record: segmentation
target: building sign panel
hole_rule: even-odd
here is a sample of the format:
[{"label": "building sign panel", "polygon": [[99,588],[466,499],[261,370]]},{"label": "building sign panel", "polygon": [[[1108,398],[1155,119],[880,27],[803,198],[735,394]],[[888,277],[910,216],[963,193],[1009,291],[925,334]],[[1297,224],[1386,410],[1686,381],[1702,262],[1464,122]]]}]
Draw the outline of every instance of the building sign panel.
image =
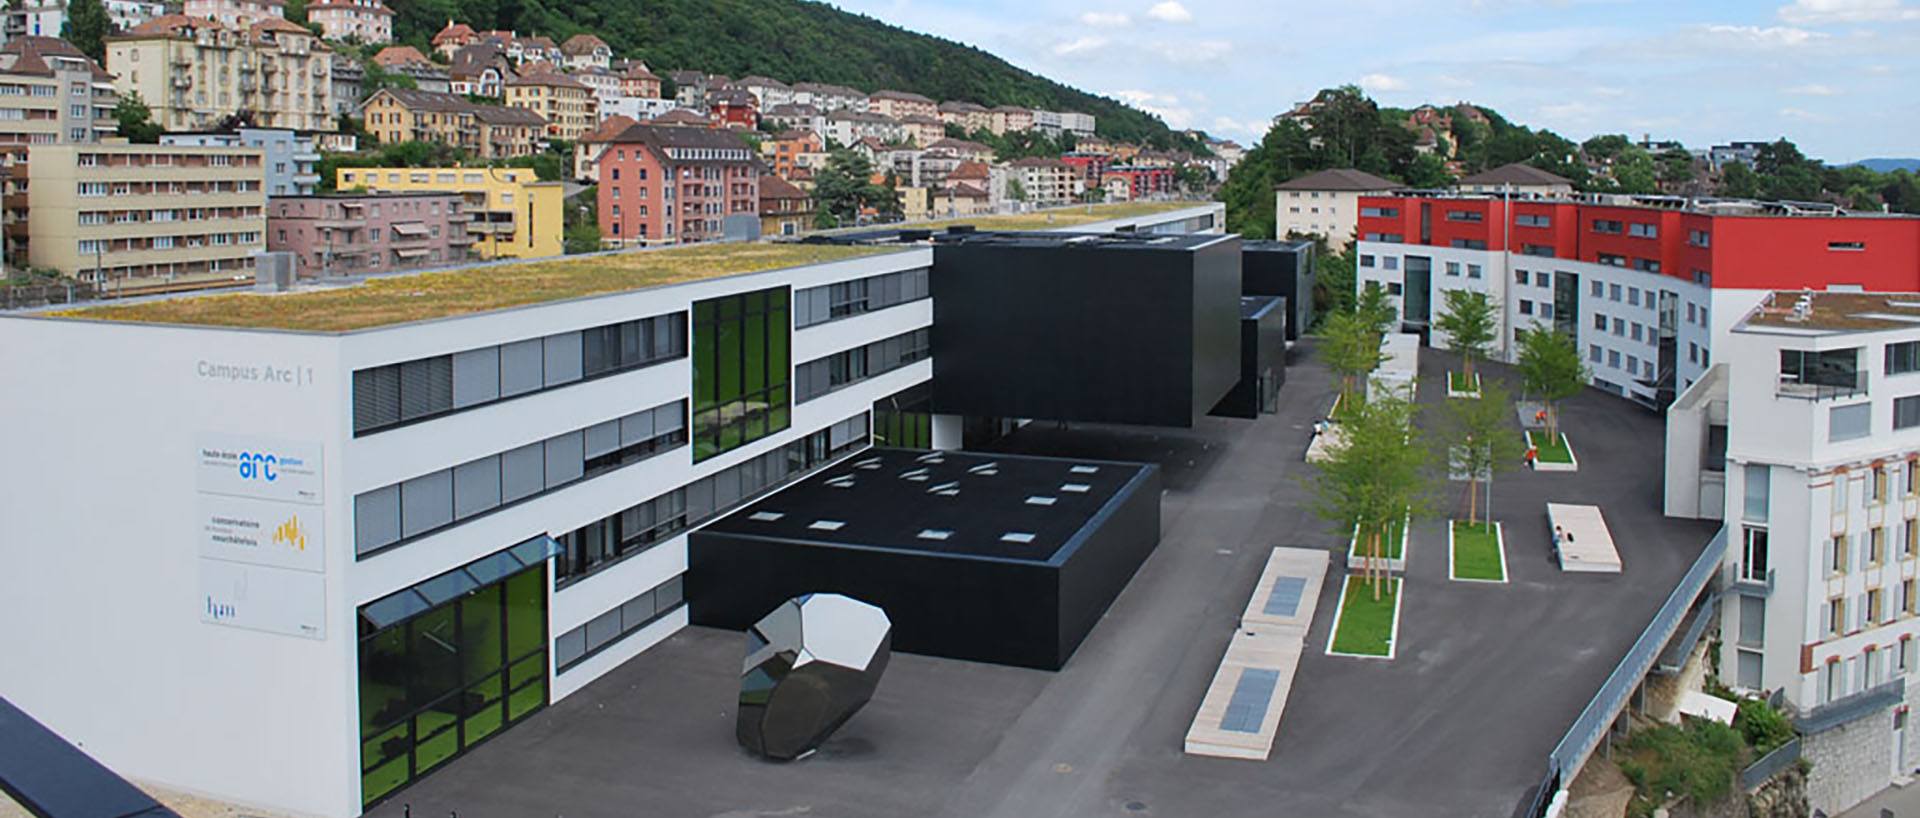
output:
[{"label": "building sign panel", "polygon": [[219,433],[202,433],[198,438],[196,488],[203,494],[215,494],[318,505],[323,501],[321,448],[317,443],[288,441]]},{"label": "building sign panel", "polygon": [[199,560],[201,621],[210,623],[317,639],[325,638],[325,579],[321,574],[204,558]]},{"label": "building sign panel", "polygon": [[201,493],[198,504],[197,536],[200,556],[206,558],[319,573],[324,571],[324,540],[323,517],[318,507]]}]

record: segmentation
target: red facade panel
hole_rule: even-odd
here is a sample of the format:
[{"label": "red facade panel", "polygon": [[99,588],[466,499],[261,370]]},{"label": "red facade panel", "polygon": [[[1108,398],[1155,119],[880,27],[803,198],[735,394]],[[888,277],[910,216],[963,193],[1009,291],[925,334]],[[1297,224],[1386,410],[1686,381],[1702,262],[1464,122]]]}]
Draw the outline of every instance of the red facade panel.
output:
[{"label": "red facade panel", "polygon": [[1791,289],[1839,284],[1859,285],[1870,291],[1920,291],[1920,219],[1896,218],[1733,217],[1715,217],[1712,236],[1713,284],[1716,288],[1765,289]]}]

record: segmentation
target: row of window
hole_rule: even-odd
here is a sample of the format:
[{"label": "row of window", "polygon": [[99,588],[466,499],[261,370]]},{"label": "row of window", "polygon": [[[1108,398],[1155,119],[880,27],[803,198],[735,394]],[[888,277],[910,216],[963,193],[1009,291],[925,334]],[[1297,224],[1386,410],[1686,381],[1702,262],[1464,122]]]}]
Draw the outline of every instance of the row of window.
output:
[{"label": "row of window", "polygon": [[355,552],[362,557],[514,503],[643,460],[687,443],[685,401],[676,401],[532,443],[356,495],[355,500]]},{"label": "row of window", "polygon": [[1635,355],[1627,355],[1623,357],[1619,350],[1604,350],[1598,345],[1589,345],[1589,361],[1600,364],[1604,358],[1607,365],[1616,369],[1623,369],[1631,375],[1651,379],[1656,375],[1656,363],[1651,359],[1643,361]]},{"label": "row of window", "polygon": [[[1461,276],[1462,263],[1454,261],[1447,261],[1444,263],[1445,275],[1453,277]],[[1482,265],[1476,264],[1466,264],[1466,277],[1470,279],[1482,279]]]},{"label": "row of window", "polygon": [[[1863,438],[1871,435],[1872,421],[1871,403],[1859,403],[1850,405],[1834,407],[1829,410],[1829,442],[1839,442]],[[1920,395],[1895,398],[1893,405],[1892,429],[1896,431],[1920,427]]]},{"label": "row of window", "polygon": [[[1657,328],[1650,325],[1644,325],[1638,322],[1630,322],[1614,316],[1611,320],[1611,330],[1613,335],[1624,338],[1629,337],[1634,341],[1655,342],[1658,336]],[[1594,317],[1594,330],[1605,331],[1609,330],[1609,316],[1595,312]]]},{"label": "row of window", "polygon": [[648,549],[788,479],[824,466],[868,443],[868,413],[863,412],[773,450],[593,522],[559,537],[560,553],[555,561],[555,585],[561,588]]},{"label": "row of window", "polygon": [[1543,320],[1550,320],[1553,316],[1553,305],[1548,301],[1542,300],[1537,303],[1529,299],[1518,299],[1518,311],[1520,315],[1535,316]]},{"label": "row of window", "polygon": [[795,403],[805,402],[851,384],[897,369],[930,356],[930,329],[922,328],[800,364],[795,371]]},{"label": "row of window", "polygon": [[930,297],[930,270],[921,268],[797,290],[794,295],[794,324],[796,328],[803,328],[924,298]]},{"label": "row of window", "polygon": [[[1917,650],[1914,639],[1902,639],[1897,647],[1881,648],[1870,645],[1860,657],[1852,657],[1843,662],[1837,656],[1827,662],[1821,670],[1822,678],[1817,692],[1819,703],[1830,703],[1861,692],[1890,680],[1883,654],[1896,653],[1893,675],[1904,676],[1914,671]],[[1905,712],[1897,712],[1895,722],[1904,723]]]},{"label": "row of window", "polygon": [[557,671],[562,673],[628,635],[662,618],[680,607],[684,601],[684,575],[677,575],[659,585],[640,594],[580,626],[561,634],[554,642],[554,655]]},{"label": "row of window", "polygon": [[353,373],[354,432],[357,436],[430,417],[686,356],[686,313],[673,313],[360,370]]}]

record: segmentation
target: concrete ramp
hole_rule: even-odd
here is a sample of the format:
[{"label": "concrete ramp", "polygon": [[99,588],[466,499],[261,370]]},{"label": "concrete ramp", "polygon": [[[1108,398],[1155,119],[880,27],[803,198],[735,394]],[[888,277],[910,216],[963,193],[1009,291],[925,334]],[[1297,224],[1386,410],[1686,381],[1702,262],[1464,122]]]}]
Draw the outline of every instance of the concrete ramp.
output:
[{"label": "concrete ramp", "polygon": [[1268,759],[1322,588],[1329,558],[1328,552],[1319,549],[1275,548],[1271,553],[1241,620],[1185,738],[1184,751],[1193,755],[1260,760]]},{"label": "concrete ramp", "polygon": [[1623,564],[1598,506],[1569,504],[1547,503],[1551,527],[1564,533],[1558,548],[1560,567],[1564,572],[1581,572],[1621,573]]}]

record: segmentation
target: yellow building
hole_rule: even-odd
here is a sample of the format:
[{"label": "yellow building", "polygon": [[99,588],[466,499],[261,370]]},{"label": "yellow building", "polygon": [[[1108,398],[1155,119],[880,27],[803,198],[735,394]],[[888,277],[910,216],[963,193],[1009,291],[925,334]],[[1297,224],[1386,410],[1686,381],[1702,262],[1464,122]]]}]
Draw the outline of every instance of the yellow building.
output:
[{"label": "yellow building", "polygon": [[282,19],[264,19],[236,29],[212,20],[170,14],[142,23],[125,34],[108,38],[107,66],[121,95],[137,91],[150,108],[154,123],[169,131],[207,130],[218,126],[225,118],[236,113],[250,114],[255,127],[314,131],[333,130],[331,52],[309,29]]},{"label": "yellow building", "polygon": [[550,71],[532,71],[506,83],[505,98],[508,106],[533,112],[546,119],[546,138],[574,141],[593,130],[599,122],[597,101],[592,89],[583,83],[565,75]]},{"label": "yellow building", "polygon": [[371,96],[362,105],[363,122],[367,131],[384,144],[417,141],[433,142],[467,149],[481,159],[493,159],[530,155],[536,152],[547,128],[546,120],[533,111],[514,107],[474,103],[461,96],[447,93],[385,87]]},{"label": "yellow building", "polygon": [[532,169],[520,168],[453,167],[447,168],[337,168],[337,188],[341,190],[360,188],[378,192],[408,192],[441,191],[461,193],[465,200],[465,211],[473,218],[466,229],[475,240],[471,248],[483,258],[535,258],[560,255],[563,251],[563,190],[561,182],[540,182]]},{"label": "yellow building", "polygon": [[148,283],[157,278],[182,282],[251,276],[254,253],[263,249],[266,228],[263,155],[260,149],[107,143],[80,145],[37,145],[30,148],[26,172],[29,265],[48,268],[111,288],[116,282]]},{"label": "yellow building", "polygon": [[118,127],[112,112],[118,100],[112,84],[112,77],[72,45],[54,37],[18,36],[0,47],[0,147],[55,143],[87,143],[113,136]]}]

